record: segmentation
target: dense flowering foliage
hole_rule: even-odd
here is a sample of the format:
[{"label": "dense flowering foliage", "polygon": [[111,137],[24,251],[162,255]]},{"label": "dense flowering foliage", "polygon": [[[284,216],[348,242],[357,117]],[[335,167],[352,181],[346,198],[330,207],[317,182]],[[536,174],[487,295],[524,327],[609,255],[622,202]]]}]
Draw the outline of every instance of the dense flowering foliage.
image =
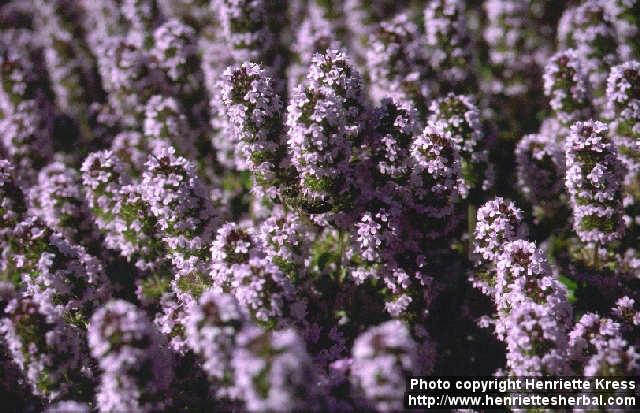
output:
[{"label": "dense flowering foliage", "polygon": [[30,412],[401,411],[407,375],[470,376],[639,376],[640,368],[640,0],[525,1],[521,0],[274,0],[6,0],[0,5],[0,409]]},{"label": "dense flowering foliage", "polygon": [[109,302],[92,316],[88,329],[88,341],[92,355],[97,361],[102,374],[96,398],[99,411],[154,411],[168,401],[163,396],[172,380],[171,357],[166,348],[162,346],[162,338],[143,312],[132,304],[117,300]]},{"label": "dense flowering foliage", "polygon": [[621,238],[623,229],[621,184],[623,180],[623,170],[614,145],[608,135],[607,126],[599,121],[577,122],[572,128],[566,144],[566,184],[571,200],[574,218],[574,227],[579,238],[584,242],[605,243]]},{"label": "dense flowering foliage", "polygon": [[606,10],[606,2],[598,0],[584,1],[578,7],[567,10],[563,17],[558,29],[560,43],[565,47],[570,47],[574,48],[587,75],[593,94],[593,104],[600,110],[604,110],[606,82],[609,68],[620,60],[617,51],[617,37],[611,15]]},{"label": "dense flowering foliage", "polygon": [[565,168],[564,153],[562,145],[557,143],[553,138],[543,134],[530,134],[522,137],[516,148],[517,175],[518,183],[523,195],[533,206],[548,209],[558,206],[564,190],[564,172]]},{"label": "dense flowering foliage", "polygon": [[420,365],[425,361],[419,359],[418,346],[411,336],[406,327],[399,322],[392,320],[367,330],[356,339],[353,349],[353,363],[351,367],[351,381],[361,394],[361,396],[371,409],[386,411],[395,411],[402,408],[402,401],[396,390],[398,386],[402,386],[406,375],[415,375],[426,372],[425,367]]},{"label": "dense flowering foliage", "polygon": [[433,49],[429,57],[429,63],[438,79],[437,90],[441,92],[472,93],[477,86],[473,65],[474,57],[469,30],[465,13],[465,3],[459,0],[436,0],[428,3],[424,11],[425,31],[425,43]]},{"label": "dense flowering foliage", "polygon": [[590,86],[581,65],[581,60],[574,49],[569,49],[559,52],[552,56],[545,67],[544,78],[544,94],[549,97],[549,104],[559,122],[566,127],[570,126],[575,122],[589,117],[590,111]]},{"label": "dense flowering foliage", "polygon": [[371,85],[370,92],[374,100],[378,101],[386,97],[390,97],[410,107],[415,107],[421,112],[425,111],[431,92],[426,78],[428,67],[425,63],[425,47],[418,33],[418,28],[406,14],[400,14],[389,21],[382,22],[371,32],[366,56],[368,72],[371,78]]}]

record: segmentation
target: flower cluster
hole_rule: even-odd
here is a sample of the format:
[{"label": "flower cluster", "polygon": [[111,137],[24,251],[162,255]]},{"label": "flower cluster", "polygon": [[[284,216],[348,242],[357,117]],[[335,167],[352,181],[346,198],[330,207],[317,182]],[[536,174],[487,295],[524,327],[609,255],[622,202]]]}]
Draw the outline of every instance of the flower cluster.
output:
[{"label": "flower cluster", "polygon": [[262,62],[275,72],[279,71],[282,65],[282,57],[278,52],[279,37],[278,28],[278,2],[271,2],[263,0],[215,0],[212,5],[217,11],[221,24],[221,34],[224,38],[232,58],[236,62]]},{"label": "flower cluster", "polygon": [[188,124],[187,118],[182,111],[177,102],[174,98],[160,95],[154,95],[147,102],[145,110],[145,117],[143,125],[144,134],[153,152],[158,153],[162,147],[168,147],[172,146],[178,149],[180,153],[191,158],[196,155],[195,150],[193,133]]},{"label": "flower cluster", "polygon": [[137,268],[147,274],[153,272],[159,275],[170,268],[166,255],[166,247],[163,243],[156,227],[157,221],[147,205],[142,199],[140,192],[141,188],[133,183],[119,158],[112,151],[103,151],[90,154],[85,160],[81,168],[83,182],[89,206],[94,216],[96,224],[104,235],[104,246],[117,251],[129,261],[134,263]]},{"label": "flower cluster", "polygon": [[311,360],[305,349],[304,343],[299,335],[292,329],[266,331],[254,326],[247,326],[239,332],[236,341],[237,348],[234,352],[232,362],[236,390],[241,397],[249,411],[260,411],[282,409],[293,411],[305,409],[312,405],[313,389],[310,385],[313,379],[313,372]]},{"label": "flower cluster", "polygon": [[638,139],[640,135],[640,62],[633,60],[613,67],[607,80],[607,93],[606,91],[608,109],[614,117],[610,124],[610,132],[619,151],[619,155],[627,170],[625,182],[627,186],[632,186],[640,170],[638,159],[640,155],[640,144]]},{"label": "flower cluster", "polygon": [[562,375],[567,373],[568,367],[565,358],[566,340],[566,330],[557,322],[555,313],[549,310],[543,305],[530,301],[525,301],[518,306],[509,314],[506,328],[509,332],[506,339],[507,351],[507,365],[514,376]]},{"label": "flower cluster", "polygon": [[430,122],[419,136],[412,143],[410,150],[413,163],[409,182],[409,186],[412,196],[412,207],[417,213],[425,218],[443,222],[444,226],[433,230],[426,234],[427,238],[436,238],[447,233],[452,222],[444,223],[453,214],[455,202],[465,194],[467,189],[461,175],[461,165],[460,154],[453,140],[451,132],[446,129],[447,125],[442,122]]},{"label": "flower cluster", "polygon": [[245,63],[240,66],[228,68],[224,73],[221,85],[221,96],[226,108],[225,112],[228,117],[230,125],[234,132],[237,143],[236,151],[238,159],[237,164],[248,164],[248,168],[255,174],[258,184],[264,187],[267,194],[272,196],[283,172],[281,164],[286,149],[283,141],[283,115],[280,97],[276,94],[274,82],[258,64]]},{"label": "flower cluster", "polygon": [[429,84],[426,80],[426,57],[424,53],[425,46],[421,43],[418,28],[406,14],[401,14],[387,22],[383,22],[374,28],[369,36],[369,42],[366,54],[366,61],[371,83],[370,94],[375,101],[390,97],[406,107],[414,107],[424,115],[430,94]]},{"label": "flower cluster", "polygon": [[70,412],[77,413],[89,413],[90,411],[89,406],[85,403],[83,403],[71,400],[64,400],[51,405],[46,411],[48,413],[66,413]]},{"label": "flower cluster", "polygon": [[640,58],[640,42],[638,38],[639,29],[637,23],[637,16],[640,11],[640,4],[635,0],[615,0],[604,3],[616,31],[618,44],[618,52],[622,60],[635,59]]},{"label": "flower cluster", "polygon": [[615,316],[620,319],[625,326],[633,328],[634,327],[640,325],[640,311],[638,311],[635,304],[635,300],[627,296],[624,296],[617,300],[615,306],[612,311]]},{"label": "flower cluster", "polygon": [[[376,24],[391,18],[403,9],[402,5],[392,0],[347,0],[341,6],[343,10],[345,23],[352,36],[350,40],[351,47],[357,55],[362,56],[366,53],[367,36],[374,30]],[[341,7],[336,4],[335,8]]]},{"label": "flower cluster", "polygon": [[640,369],[640,356],[634,347],[621,337],[620,325],[612,320],[593,313],[587,313],[580,318],[569,335],[569,346],[568,353],[570,361],[576,365],[582,367],[585,376],[610,376],[630,374],[636,374]]},{"label": "flower cluster", "polygon": [[288,91],[293,91],[298,84],[304,80],[309,65],[311,64],[313,56],[318,53],[322,53],[328,49],[340,49],[340,43],[338,40],[330,21],[324,17],[322,11],[316,3],[308,3],[308,15],[300,25],[296,33],[296,41],[292,48],[292,62],[288,70]]},{"label": "flower cluster", "polygon": [[488,23],[484,32],[484,37],[489,47],[489,58],[496,73],[496,78],[488,87],[494,93],[509,96],[523,95],[529,90],[531,81],[530,74],[539,72],[536,53],[539,52],[538,45],[539,40],[534,33],[527,33],[529,13],[529,2],[521,0],[489,0],[484,3]]},{"label": "flower cluster", "polygon": [[582,68],[580,59],[575,49],[569,49],[557,53],[551,57],[545,67],[544,76],[544,91],[550,102],[550,106],[559,122],[565,127],[571,126],[574,122],[587,119],[591,112],[590,87],[586,74]]},{"label": "flower cluster", "polygon": [[35,172],[51,161],[53,150],[53,144],[50,134],[50,128],[46,120],[42,118],[40,111],[34,100],[27,100],[18,105],[15,112],[7,114],[5,118],[0,121],[0,133],[2,137],[1,147],[5,150],[8,158],[18,169],[18,180],[25,185],[33,185],[37,179]]},{"label": "flower cluster", "polygon": [[167,401],[164,396],[172,381],[171,359],[163,345],[161,338],[143,312],[130,303],[121,300],[109,301],[92,316],[88,329],[88,342],[91,349],[91,355],[97,360],[102,373],[97,396],[97,407],[101,412],[118,411],[158,411]]},{"label": "flower cluster", "polygon": [[108,92],[109,104],[118,118],[119,123],[131,129],[139,129],[144,118],[146,101],[159,91],[161,82],[151,64],[150,56],[140,46],[135,44],[132,39],[121,36],[116,36],[105,39],[99,50],[98,60],[102,62],[100,69],[104,89]]},{"label": "flower cluster", "polygon": [[503,198],[499,197],[486,203],[478,210],[475,237],[475,253],[479,254],[484,260],[492,261],[496,261],[503,244],[518,239],[522,239],[526,232],[526,228],[523,222],[523,213],[514,203]]},{"label": "flower cluster", "polygon": [[604,110],[606,82],[609,67],[618,61],[616,32],[611,22],[610,16],[606,9],[605,3],[598,0],[589,0],[584,2],[578,7],[567,10],[561,21],[558,29],[560,42],[564,47],[574,48],[584,70],[588,77],[592,92],[594,106],[600,110]]},{"label": "flower cluster", "polygon": [[212,268],[211,275],[215,289],[219,292],[232,293],[245,311],[255,318],[257,322],[272,324],[286,314],[285,307],[294,298],[293,287],[285,275],[276,264],[266,258],[260,244],[260,239],[253,228],[233,223],[228,223],[220,227],[211,248],[212,258]]},{"label": "flower cluster", "polygon": [[616,135],[633,138],[637,138],[640,134],[640,62],[633,60],[613,67],[607,80],[607,96],[609,109],[615,117],[612,128]]},{"label": "flower cluster", "polygon": [[292,279],[301,278],[299,274],[303,272],[307,264],[307,258],[309,254],[311,234],[313,230],[310,226],[306,224],[295,214],[276,210],[273,215],[268,218],[261,224],[258,234],[266,259],[277,266]]},{"label": "flower cluster", "polygon": [[[522,304],[530,302],[534,304],[543,304],[543,311],[551,314],[551,319],[558,325],[560,330],[566,330],[570,315],[570,308],[566,299],[566,291],[563,285],[553,276],[550,268],[542,252],[534,243],[520,239],[504,244],[504,250],[498,257],[496,282],[494,298],[500,318],[507,319],[511,312]],[[511,324],[502,325],[500,321],[495,331],[500,335],[509,334]]]},{"label": "flower cluster", "polygon": [[143,134],[137,131],[127,131],[116,134],[111,145],[111,150],[118,158],[122,163],[125,170],[128,175],[134,178],[138,178],[142,174],[148,153],[151,152],[148,141]]},{"label": "flower cluster", "polygon": [[385,99],[375,110],[373,116],[374,120],[370,134],[371,160],[374,164],[377,175],[375,184],[381,188],[380,195],[388,195],[401,192],[409,175],[411,162],[410,151],[410,146],[413,141],[414,136],[418,134],[419,130],[416,119],[416,112],[404,109],[399,104],[390,99]]},{"label": "flower cluster", "polygon": [[39,62],[32,56],[30,48],[26,50],[9,46],[9,38],[3,38],[2,41],[3,50],[0,56],[0,77],[2,80],[2,85],[0,89],[0,109],[5,116],[15,112],[19,104],[24,102],[33,100],[38,107],[48,104],[45,96],[46,78],[40,75],[30,68]]},{"label": "flower cluster", "polygon": [[509,242],[524,238],[527,228],[523,221],[523,212],[511,201],[499,197],[484,204],[477,212],[476,228],[474,234],[474,253],[478,255],[477,262],[478,267],[471,280],[474,285],[486,294],[493,295],[496,281],[495,267],[498,261],[503,245]]},{"label": "flower cluster", "polygon": [[47,227],[40,219],[28,216],[25,220],[16,225],[13,235],[13,255],[11,259],[20,277],[20,282],[31,296],[49,311],[57,313],[60,317],[64,317],[69,323],[81,325],[109,296],[111,287],[100,261],[87,253],[83,247],[72,244],[63,236]]},{"label": "flower cluster", "polygon": [[0,325],[0,333],[14,361],[24,374],[34,393],[49,400],[67,397],[81,396],[77,392],[79,384],[87,385],[89,381],[88,372],[82,368],[88,361],[85,353],[81,333],[78,329],[65,323],[62,318],[38,301],[28,296],[24,296],[10,301],[4,311],[4,316]]},{"label": "flower cluster", "polygon": [[122,15],[130,26],[129,36],[134,43],[140,47],[148,48],[151,41],[152,29],[157,23],[159,19],[159,11],[156,2],[148,0],[124,0],[121,7]]},{"label": "flower cluster", "polygon": [[319,54],[314,57],[305,82],[296,89],[289,105],[287,115],[288,137],[287,141],[292,163],[299,175],[299,188],[301,201],[305,208],[314,213],[339,210],[352,200],[354,189],[354,172],[350,162],[355,145],[361,138],[361,125],[363,121],[362,85],[359,74],[342,51],[328,49],[325,54]]},{"label": "flower cluster", "polygon": [[640,247],[640,46],[639,0],[526,1],[266,0],[0,0],[0,392],[4,409],[11,411],[401,411],[406,376],[637,376],[640,372]]},{"label": "flower cluster", "polygon": [[142,176],[140,196],[149,206],[151,213],[155,216],[172,261],[177,271],[174,280],[175,286],[180,292],[198,295],[208,284],[206,266],[208,251],[208,244],[212,239],[214,231],[219,224],[220,212],[215,210],[204,185],[196,175],[195,166],[187,159],[177,156],[172,146],[159,149],[158,155],[150,157],[146,164],[146,169]]},{"label": "flower cluster", "polygon": [[564,173],[565,167],[564,152],[560,145],[547,135],[543,134],[530,134],[523,137],[518,144],[515,151],[517,166],[517,175],[519,188],[523,194],[532,205],[540,207],[549,208],[557,204],[564,189]]},{"label": "flower cluster", "polygon": [[597,121],[589,121],[575,123],[571,128],[571,132],[567,139],[566,148],[566,187],[571,200],[575,230],[581,240],[586,243],[598,243],[603,245],[621,238],[624,227],[622,216],[622,199],[621,188],[624,170],[617,156],[617,151],[608,135],[608,129],[606,125]]},{"label": "flower cluster", "polygon": [[461,174],[468,190],[478,189],[487,190],[493,185],[492,167],[488,162],[488,153],[481,123],[480,112],[471,96],[448,94],[447,96],[433,101],[430,108],[430,115],[429,120],[433,122],[442,122],[446,131],[450,133],[452,139],[461,157]]},{"label": "flower cluster", "polygon": [[0,160],[0,195],[2,200],[0,203],[0,239],[2,244],[0,267],[5,274],[11,279],[11,269],[7,266],[11,265],[11,257],[14,247],[10,241],[12,237],[12,233],[16,225],[24,219],[27,208],[27,203],[23,192],[16,182],[15,173],[15,168],[8,160]]},{"label": "flower cluster", "polygon": [[169,80],[179,88],[174,92],[188,101],[191,96],[200,85],[202,79],[198,60],[196,45],[194,41],[195,33],[191,27],[182,23],[178,20],[169,20],[157,28],[154,32],[154,42],[151,51],[151,55],[160,69],[165,73]]},{"label": "flower cluster", "polygon": [[366,406],[377,411],[395,411],[402,408],[402,397],[397,393],[398,386],[402,386],[406,376],[423,374],[428,372],[428,366],[421,366],[419,359],[419,344],[412,338],[408,329],[400,321],[394,320],[368,329],[356,339],[353,349],[353,361],[350,367],[351,381],[353,385],[360,394]]},{"label": "flower cluster", "polygon": [[93,220],[86,200],[81,182],[81,177],[78,171],[66,165],[62,162],[56,161],[41,169],[38,175],[37,184],[30,189],[29,196],[33,214],[41,218],[46,224],[74,242],[91,248],[99,238],[99,233]]},{"label": "flower cluster", "polygon": [[235,398],[239,396],[234,394],[231,386],[234,384],[232,362],[236,336],[245,322],[237,303],[231,295],[217,293],[208,289],[189,310],[186,325],[187,342],[190,348],[203,359],[203,369],[217,387],[216,392],[219,397]]},{"label": "flower cluster", "polygon": [[443,92],[470,93],[475,91],[475,74],[472,70],[472,64],[474,59],[469,32],[465,15],[465,7],[464,2],[457,0],[438,0],[429,2],[424,12],[424,16],[426,36],[425,40],[427,45],[432,48],[429,58],[429,63],[437,74],[440,84],[438,89]]},{"label": "flower cluster", "polygon": [[52,86],[56,97],[56,103],[60,109],[82,122],[86,122],[87,113],[89,104],[97,99],[95,95],[98,90],[96,83],[95,68],[90,65],[92,61],[89,57],[88,45],[84,41],[84,30],[77,16],[82,13],[77,3],[65,0],[47,1],[37,0],[35,4],[39,26],[42,31],[42,38],[45,48],[44,56]]}]

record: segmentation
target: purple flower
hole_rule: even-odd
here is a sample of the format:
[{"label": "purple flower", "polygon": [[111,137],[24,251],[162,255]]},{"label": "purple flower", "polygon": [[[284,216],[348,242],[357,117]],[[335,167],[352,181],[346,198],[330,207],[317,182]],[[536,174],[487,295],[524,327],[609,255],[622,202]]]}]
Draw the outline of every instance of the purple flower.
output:
[{"label": "purple flower", "polygon": [[39,218],[28,217],[17,225],[13,233],[13,261],[17,272],[21,274],[24,287],[31,297],[50,312],[54,312],[71,323],[79,325],[86,321],[95,308],[105,302],[111,293],[111,287],[100,261],[87,253],[83,247],[71,244],[66,238],[48,228]]},{"label": "purple flower", "polygon": [[531,17],[529,9],[530,2],[522,0],[489,0],[484,3],[487,16],[487,24],[484,30],[484,38],[489,47],[489,60],[496,78],[487,86],[489,93],[511,97],[525,95],[532,86],[532,80],[538,76],[533,74],[539,71],[537,53],[545,52],[541,46],[539,36],[526,29]]},{"label": "purple flower", "polygon": [[505,244],[525,237],[527,232],[522,211],[512,202],[498,196],[493,200],[487,202],[478,210],[474,238],[474,253],[478,255],[477,268],[471,280],[475,286],[488,295],[493,295],[495,286],[495,266]]},{"label": "purple flower", "polygon": [[6,40],[2,38],[2,53],[0,53],[0,111],[7,115],[17,111],[19,104],[25,101],[32,100],[38,101],[38,106],[45,103],[45,80],[37,71],[33,70],[34,60],[27,51],[17,47],[10,47]]},{"label": "purple flower", "polygon": [[623,167],[617,156],[616,148],[608,136],[608,129],[606,125],[597,121],[587,121],[574,124],[566,143],[566,183],[567,191],[570,196],[573,213],[574,228],[580,240],[586,243],[594,243],[605,244],[620,239],[624,230],[624,225],[622,219],[622,198],[621,187],[623,183]]},{"label": "purple flower", "polygon": [[165,86],[165,81],[152,66],[150,55],[132,40],[118,36],[114,36],[105,40],[104,44],[98,49],[98,62],[104,89],[108,92],[109,103],[119,118],[123,126],[136,130],[140,130],[144,120],[146,103],[149,98],[160,92]]},{"label": "purple flower", "polygon": [[87,203],[81,181],[80,172],[57,160],[39,171],[37,184],[30,189],[29,196],[32,213],[42,219],[48,226],[62,234],[70,240],[86,247],[93,247],[100,237]]},{"label": "purple flower", "polygon": [[221,34],[225,41],[229,52],[236,63],[251,62],[263,64],[275,73],[280,71],[283,63],[278,51],[279,42],[277,26],[278,14],[283,10],[277,10],[277,2],[270,2],[263,0],[216,0],[212,5],[216,11],[221,25]]},{"label": "purple flower", "polygon": [[393,0],[347,0],[338,7],[334,6],[335,10],[340,12],[345,20],[346,25],[352,36],[351,47],[359,57],[365,56],[367,49],[367,39],[369,34],[374,30],[377,23],[391,18],[403,9],[403,4]]},{"label": "purple flower", "polygon": [[410,147],[414,137],[419,131],[415,111],[403,109],[401,105],[389,99],[382,99],[380,106],[373,111],[369,145],[372,151],[371,158],[372,167],[375,168],[380,182],[375,182],[381,189],[379,196],[391,195],[386,191],[390,190],[398,196],[405,185],[411,169]]},{"label": "purple flower", "polygon": [[633,58],[640,58],[640,51],[639,28],[637,24],[636,17],[640,11],[640,4],[635,0],[614,0],[603,3],[615,29],[617,35],[618,47],[618,53],[623,61]]},{"label": "purple flower", "polygon": [[363,116],[362,90],[360,76],[342,51],[327,50],[325,54],[315,56],[305,82],[297,88],[288,107],[288,147],[292,162],[299,174],[299,187],[302,205],[311,213],[345,209],[354,197],[353,177],[354,171],[350,163],[355,144],[361,139]]},{"label": "purple flower", "polygon": [[147,274],[154,272],[158,275],[170,268],[170,263],[166,256],[166,250],[157,229],[157,220],[141,197],[139,186],[132,184],[123,164],[111,151],[103,151],[90,154],[85,160],[81,168],[83,183],[89,206],[95,218],[95,222],[104,235],[104,242],[106,247],[117,251],[129,261],[134,263],[136,267]]},{"label": "purple flower", "polygon": [[324,17],[319,5],[315,3],[309,3],[307,7],[307,13],[308,15],[300,25],[296,33],[296,40],[292,47],[292,51],[294,55],[294,60],[288,69],[288,89],[291,93],[299,83],[304,80],[307,70],[315,54],[324,52],[328,49],[340,49],[341,46],[331,22]]},{"label": "purple flower", "polygon": [[27,209],[27,205],[24,193],[16,181],[15,174],[15,166],[7,160],[3,159],[0,162],[0,193],[1,197],[0,206],[0,238],[4,244],[15,227],[25,216]]},{"label": "purple flower", "polygon": [[426,80],[428,67],[426,63],[425,48],[421,41],[417,26],[412,22],[407,14],[401,13],[389,21],[383,22],[375,26],[369,35],[369,39],[366,51],[366,63],[371,81],[370,94],[374,101],[380,101],[384,98],[390,98],[399,103],[405,108],[415,107],[420,114],[424,115],[431,92],[429,84]]},{"label": "purple flower", "polygon": [[549,60],[545,67],[544,76],[544,92],[549,99],[551,108],[555,116],[566,129],[575,122],[588,119],[592,111],[591,106],[590,85],[578,54],[574,49],[569,49],[554,54]]},{"label": "purple flower", "polygon": [[92,57],[84,40],[84,31],[79,21],[80,7],[77,3],[64,0],[48,1],[37,0],[35,4],[36,20],[42,34],[42,40],[44,44],[44,55],[46,64],[58,107],[81,122],[87,119],[89,104],[95,100],[95,94],[99,90],[94,72]]},{"label": "purple flower", "polygon": [[[454,203],[466,194],[467,188],[461,177],[461,165],[460,154],[450,132],[446,129],[447,125],[442,122],[430,122],[420,134],[416,137],[410,146],[411,162],[411,173],[409,178],[408,187],[412,196],[411,201],[411,207],[418,214],[433,222],[442,222],[426,227],[425,238],[437,238],[446,234],[450,229],[443,222],[454,213]],[[449,224],[453,223],[449,219]]]},{"label": "purple flower", "polygon": [[174,290],[189,295],[199,295],[210,283],[207,276],[208,246],[222,214],[215,210],[202,181],[197,177],[194,164],[182,157],[176,156],[173,147],[161,148],[157,156],[151,156],[147,162],[140,186],[141,197],[149,206],[151,212],[156,218],[161,233],[176,271],[174,282]]},{"label": "purple flower", "polygon": [[237,302],[233,296],[226,294],[219,294],[209,289],[190,308],[187,315],[186,326],[187,343],[192,350],[202,358],[204,370],[216,388],[215,392],[219,397],[228,398],[236,398],[241,394],[233,394],[233,371],[232,360],[235,347],[236,336],[245,322]]},{"label": "purple flower", "polygon": [[554,141],[550,136],[541,133],[527,135],[522,138],[516,147],[515,154],[516,155],[518,187],[529,202],[548,211],[560,203],[564,188],[564,171],[565,167],[564,152],[561,146]]},{"label": "purple flower", "polygon": [[257,321],[269,325],[273,325],[282,317],[286,315],[286,307],[294,300],[294,289],[290,281],[279,267],[266,258],[253,228],[228,222],[219,229],[216,238],[211,247],[212,259],[212,268],[211,275],[216,292],[231,293],[237,300],[243,310]]},{"label": "purple flower", "polygon": [[587,362],[584,367],[584,376],[588,377],[599,376],[632,376],[637,375],[640,371],[640,355],[636,350],[634,346],[631,346],[623,339],[619,337],[607,340]]},{"label": "purple flower", "polygon": [[238,333],[236,340],[236,346],[233,356],[232,365],[234,370],[235,390],[245,404],[245,408],[249,411],[282,410],[304,410],[310,407],[312,400],[314,381],[311,360],[306,351],[304,343],[294,330],[289,329],[285,330],[266,331],[254,326],[247,326]]},{"label": "purple flower", "polygon": [[517,377],[530,376],[565,375],[569,372],[565,353],[567,342],[566,326],[558,322],[557,314],[544,304],[538,304],[532,301],[526,300],[517,304],[504,321],[506,326],[507,364],[511,374]]},{"label": "purple flower", "polygon": [[6,343],[13,360],[22,371],[35,394],[50,400],[56,400],[60,398],[79,396],[81,387],[88,384],[88,371],[82,369],[88,364],[87,356],[83,353],[82,333],[79,329],[66,324],[60,316],[49,307],[27,296],[11,300],[5,311],[5,316],[0,321],[0,334]]},{"label": "purple flower", "polygon": [[616,318],[620,320],[624,327],[628,329],[633,329],[637,328],[640,324],[640,311],[635,304],[635,300],[627,296],[624,296],[616,301],[616,306],[612,310],[612,312]]},{"label": "purple flower", "polygon": [[617,37],[606,9],[605,3],[598,0],[587,0],[577,7],[568,9],[563,16],[559,24],[558,31],[559,42],[562,48],[574,48],[588,79],[592,90],[594,106],[601,111],[605,108],[605,95],[606,83],[609,67],[618,63],[617,46]]},{"label": "purple flower", "polygon": [[89,413],[90,409],[88,405],[84,403],[79,402],[70,400],[66,400],[57,402],[47,408],[46,413]]},{"label": "purple flower", "polygon": [[268,188],[278,184],[280,175],[286,175],[286,169],[281,165],[286,151],[283,140],[283,121],[282,104],[280,98],[275,92],[273,81],[259,65],[251,63],[244,64],[227,68],[220,83],[221,95],[229,125],[234,133],[234,141],[238,142],[235,151],[238,159],[236,163],[241,166],[245,165],[254,173],[258,184],[265,187],[267,193],[272,192]]},{"label": "purple flower", "polygon": [[304,279],[303,274],[306,269],[312,243],[314,236],[313,230],[295,213],[287,212],[276,210],[273,215],[267,218],[259,227],[258,234],[266,259],[270,262],[278,266],[287,276],[300,281]]},{"label": "purple flower", "polygon": [[172,380],[171,357],[163,346],[162,338],[142,311],[126,301],[117,300],[109,302],[94,313],[88,327],[88,340],[92,355],[97,361],[102,373],[97,394],[97,407],[101,412],[118,411],[157,411],[167,404],[167,393]]},{"label": "purple flower", "polygon": [[402,408],[403,400],[397,389],[405,385],[405,376],[416,375],[424,372],[419,369],[420,364],[418,344],[413,340],[407,327],[399,321],[392,320],[366,330],[356,339],[353,346],[351,372],[351,381],[358,395],[362,396],[368,407],[380,411],[396,411]]},{"label": "purple flower", "polygon": [[503,252],[499,256],[496,265],[497,270],[494,299],[498,312],[499,319],[496,326],[497,335],[502,338],[510,334],[511,321],[509,315],[522,304],[529,303],[543,306],[546,314],[554,322],[561,333],[566,335],[571,317],[571,310],[566,297],[567,293],[565,287],[554,277],[543,253],[534,243],[523,240],[516,240],[502,245]]},{"label": "purple flower", "polygon": [[18,169],[19,182],[26,186],[35,184],[37,176],[37,171],[49,162],[53,155],[53,145],[48,122],[44,117],[35,100],[27,100],[17,105],[15,112],[7,114],[5,118],[0,121],[0,134],[2,138],[2,147],[10,160]]},{"label": "purple flower", "polygon": [[480,112],[472,97],[463,95],[455,95],[450,93],[446,97],[435,100],[431,103],[429,122],[441,122],[444,126],[444,130],[449,133],[461,157],[462,176],[468,189],[476,189],[488,190],[493,184],[493,167],[488,161],[488,152],[480,117]]},{"label": "purple flower", "polygon": [[193,159],[197,158],[196,149],[194,143],[194,134],[189,126],[187,118],[175,98],[158,95],[150,97],[146,104],[144,123],[143,124],[144,134],[154,154],[158,154],[163,147],[174,146],[181,154],[188,158]]},{"label": "purple flower", "polygon": [[111,146],[111,150],[116,157],[120,160],[127,174],[134,178],[139,178],[144,169],[144,164],[150,151],[149,143],[141,133],[137,131],[126,131],[117,134],[114,138]]},{"label": "purple flower", "polygon": [[612,68],[607,81],[607,111],[614,116],[610,123],[610,133],[618,149],[620,158],[627,170],[625,178],[625,187],[632,188],[640,170],[640,163],[638,159],[640,153],[640,62],[634,60],[626,62]]},{"label": "purple flower", "polygon": [[148,48],[152,42],[152,38],[153,28],[157,23],[160,17],[159,10],[155,1],[151,0],[123,0],[121,6],[122,14],[130,25],[128,37],[137,47],[141,47]]},{"label": "purple flower", "polygon": [[588,313],[583,315],[573,328],[569,335],[569,348],[568,355],[572,363],[576,366],[582,366],[593,356],[599,351],[607,346],[607,342],[620,337],[621,333],[620,325],[609,318],[605,318],[593,313]]},{"label": "purple flower", "polygon": [[457,93],[466,92],[472,92],[475,88],[475,77],[472,67],[473,61],[472,46],[465,17],[465,5],[463,1],[457,0],[436,0],[428,3],[424,11],[425,30],[426,34],[425,43],[430,48],[429,55],[429,61],[440,82],[439,88]]}]

